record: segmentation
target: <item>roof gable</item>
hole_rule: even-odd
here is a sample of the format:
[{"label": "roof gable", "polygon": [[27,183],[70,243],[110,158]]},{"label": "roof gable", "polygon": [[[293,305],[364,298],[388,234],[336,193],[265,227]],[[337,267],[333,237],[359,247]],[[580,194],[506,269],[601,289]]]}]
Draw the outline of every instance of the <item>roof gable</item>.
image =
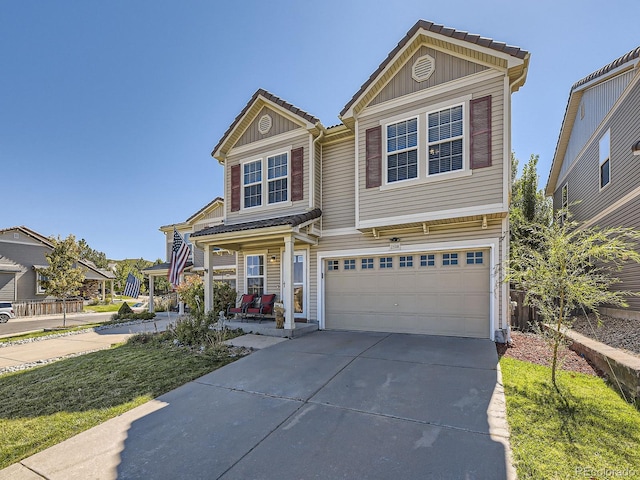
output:
[{"label": "roof gable", "polygon": [[619,58],[583,78],[572,85],[566,107],[547,183],[545,190],[546,195],[552,195],[556,188],[571,136],[578,113],[581,101],[586,90],[591,87],[597,85],[622,74],[640,65],[640,47],[637,47]]},{"label": "roof gable", "polygon": [[388,83],[398,70],[403,67],[420,47],[424,45],[467,59],[479,64],[503,69],[508,72],[512,82],[512,91],[516,91],[524,83],[529,61],[529,53],[519,48],[487,38],[435,24],[421,19],[409,31],[346,105],[340,113],[340,118],[346,123],[368,105]]},{"label": "roof gable", "polygon": [[292,122],[308,130],[313,130],[321,126],[319,119],[272,94],[262,89],[258,89],[241,112],[235,119],[214,148],[211,155],[222,163],[230,149],[239,142],[242,136],[258,117],[265,106]]}]

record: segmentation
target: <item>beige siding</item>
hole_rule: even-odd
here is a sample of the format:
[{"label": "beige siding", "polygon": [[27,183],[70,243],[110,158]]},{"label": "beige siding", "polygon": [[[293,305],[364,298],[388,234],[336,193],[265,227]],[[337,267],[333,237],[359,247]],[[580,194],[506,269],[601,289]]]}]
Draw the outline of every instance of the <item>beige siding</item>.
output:
[{"label": "beige siding", "polygon": [[[301,129],[300,135],[292,139],[280,140],[275,139],[269,146],[240,154],[230,154],[226,161],[225,176],[225,198],[230,199],[224,203],[227,210],[227,224],[234,224],[300,213],[305,212],[309,207],[309,164],[310,160],[309,143],[309,133]],[[284,206],[265,206],[264,201],[262,206],[236,212],[231,212],[231,167],[245,161],[256,160],[263,157],[268,153],[289,151],[289,199],[291,195],[291,152],[289,148],[294,149],[300,147],[304,147],[304,174],[303,178],[304,186],[304,195],[303,200],[297,201],[291,205],[287,202],[283,202]],[[263,163],[263,192],[266,188],[266,167]],[[241,197],[243,192],[241,186]]]},{"label": "beige siding", "polygon": [[[378,104],[401,96],[419,91],[473,74],[488,69],[485,66],[464,60],[434,49],[422,46],[407,62],[390,81],[370,103],[370,105]],[[435,70],[429,79],[422,82],[418,82],[412,78],[412,69],[415,62],[418,58],[428,54],[435,59]]]},{"label": "beige siding", "polygon": [[[569,207],[576,221],[587,221],[615,202],[629,193],[640,185],[640,169],[638,165],[638,157],[632,154],[631,147],[640,137],[640,122],[636,121],[640,107],[640,83],[636,83],[628,95],[609,121],[605,123],[577,161],[565,179],[557,185],[554,194],[554,208],[560,208],[561,191],[563,184],[568,183],[569,203],[580,202]],[[611,132],[610,141],[610,184],[603,189],[599,188],[600,175],[599,170],[599,141],[602,135],[608,128]],[[640,228],[640,222],[635,225]]]},{"label": "beige siding", "polygon": [[[235,145],[236,147],[249,144],[263,139],[272,137],[295,129],[300,127],[299,125],[276,112],[268,107],[263,107],[262,109]],[[264,134],[261,134],[258,129],[258,124],[260,120],[267,113],[272,119],[272,126],[268,133]]]},{"label": "beige siding", "polygon": [[212,257],[212,263],[214,267],[229,266],[235,266],[236,263],[235,254],[229,254],[227,253],[223,254],[219,254],[213,253],[211,259]]},{"label": "beige siding", "polygon": [[352,139],[348,139],[339,143],[323,146],[322,173],[323,182],[322,189],[322,196],[323,200],[322,207],[322,230],[341,228],[355,227],[355,146]]},{"label": "beige siding", "polygon": [[[503,112],[504,108],[503,95],[503,78],[499,77],[492,80],[468,87],[461,88],[439,95],[426,98],[408,105],[399,106],[374,115],[367,116],[360,120],[358,128],[359,174],[358,182],[360,195],[360,221],[411,214],[434,213],[445,210],[503,203]],[[366,189],[365,144],[365,133],[367,129],[380,125],[381,121],[414,110],[428,110],[430,106],[444,102],[453,102],[466,95],[472,95],[472,98],[480,98],[488,95],[492,95],[492,167],[473,170],[471,176],[404,186],[382,191],[377,188]],[[420,178],[424,178],[426,171],[426,152],[420,151],[419,156]],[[419,125],[421,137],[426,136],[425,125]],[[469,157],[464,160],[465,168],[469,169]],[[465,135],[465,142],[469,143],[469,131]],[[383,172],[385,167],[383,153]]]}]

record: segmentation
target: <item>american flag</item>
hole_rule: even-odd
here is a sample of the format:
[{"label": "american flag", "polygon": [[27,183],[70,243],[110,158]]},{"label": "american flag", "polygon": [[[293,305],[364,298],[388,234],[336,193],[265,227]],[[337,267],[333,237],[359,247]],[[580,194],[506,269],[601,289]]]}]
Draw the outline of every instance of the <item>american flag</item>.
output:
[{"label": "american flag", "polygon": [[140,289],[140,284],[141,286],[140,280],[135,277],[132,273],[129,273],[127,279],[124,291],[124,296],[129,296],[136,299],[139,295]]},{"label": "american flag", "polygon": [[184,269],[186,263],[190,254],[190,249],[188,245],[182,238],[174,227],[173,243],[171,259],[171,263],[168,275],[169,282],[176,288],[180,282],[180,275]]}]

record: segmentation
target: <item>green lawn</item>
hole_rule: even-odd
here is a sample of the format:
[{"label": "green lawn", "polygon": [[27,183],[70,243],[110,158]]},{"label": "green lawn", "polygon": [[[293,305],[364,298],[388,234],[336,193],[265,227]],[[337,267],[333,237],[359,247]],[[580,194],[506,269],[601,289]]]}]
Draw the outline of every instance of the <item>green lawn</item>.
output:
[{"label": "green lawn", "polygon": [[511,443],[519,479],[626,478],[640,478],[640,412],[622,399],[601,378],[559,370],[558,377],[561,395],[552,387],[549,368],[509,358],[504,357],[500,360],[507,403],[508,420],[511,430]]},{"label": "green lawn", "polygon": [[0,376],[0,469],[5,467],[105,421],[232,361],[227,355],[205,355],[193,353],[183,349],[158,346],[154,343],[120,345],[111,349],[69,359],[27,371]]}]

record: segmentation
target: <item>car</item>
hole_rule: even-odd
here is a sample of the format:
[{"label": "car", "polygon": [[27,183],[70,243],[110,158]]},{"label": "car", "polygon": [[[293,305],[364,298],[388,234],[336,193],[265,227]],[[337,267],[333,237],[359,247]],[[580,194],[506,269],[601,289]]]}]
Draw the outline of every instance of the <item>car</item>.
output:
[{"label": "car", "polygon": [[12,305],[12,303],[8,302],[0,302],[0,323],[5,323],[10,319],[11,319],[15,318],[15,314]]}]

